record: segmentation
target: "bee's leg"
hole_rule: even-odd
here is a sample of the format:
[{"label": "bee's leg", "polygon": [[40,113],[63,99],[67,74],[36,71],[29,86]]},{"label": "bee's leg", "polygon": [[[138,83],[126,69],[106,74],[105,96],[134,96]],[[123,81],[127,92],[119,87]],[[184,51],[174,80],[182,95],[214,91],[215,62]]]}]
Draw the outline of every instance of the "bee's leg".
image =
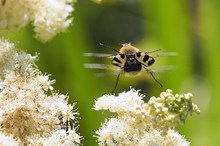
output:
[{"label": "bee's leg", "polygon": [[143,64],[144,69],[149,73],[150,73],[150,74],[155,81],[162,87],[164,86],[154,77],[153,73],[154,72],[149,69],[144,65]]},{"label": "bee's leg", "polygon": [[116,83],[112,92],[112,94],[113,94],[118,84],[120,75],[120,71],[117,76]]}]

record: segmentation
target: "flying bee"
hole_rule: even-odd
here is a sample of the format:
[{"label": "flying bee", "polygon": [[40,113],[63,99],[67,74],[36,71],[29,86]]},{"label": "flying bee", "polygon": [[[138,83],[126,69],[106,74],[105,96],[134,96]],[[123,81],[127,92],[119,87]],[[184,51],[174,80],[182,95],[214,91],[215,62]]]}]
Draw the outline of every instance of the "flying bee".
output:
[{"label": "flying bee", "polygon": [[155,63],[155,59],[148,54],[150,53],[144,52],[140,52],[140,50],[130,44],[121,44],[123,45],[121,49],[118,51],[114,49],[118,54],[114,55],[112,59],[112,64],[115,66],[120,68],[119,73],[118,72],[116,83],[114,88],[113,91],[114,92],[118,84],[119,78],[121,73],[127,74],[133,76],[138,74],[142,69],[143,68],[149,73],[158,84],[162,87],[162,84],[154,77],[153,73],[154,72],[147,68],[150,66]]},{"label": "flying bee", "polygon": [[[159,50],[157,50],[150,52],[142,52],[137,48],[128,43],[129,44],[122,44],[122,46],[119,51],[103,44],[99,44],[101,45],[111,49],[116,52],[118,53],[116,54],[112,54],[92,53],[85,53],[84,56],[103,57],[107,58],[111,58],[112,60],[113,67],[116,69],[117,76],[116,83],[113,89],[112,93],[114,92],[118,84],[121,73],[122,74],[133,76],[136,76],[142,69],[143,68],[147,71],[158,84],[162,87],[162,85],[154,76],[154,71],[150,70],[151,69],[147,68],[155,63],[155,60],[150,54],[155,52]],[[87,68],[103,69],[107,69],[108,68],[106,64],[84,64],[84,67]],[[166,55],[172,56],[176,56],[176,53],[172,52],[168,52],[166,53],[160,53],[160,56],[168,56]],[[166,69],[169,70],[174,68],[171,66],[167,66],[162,70]]]}]

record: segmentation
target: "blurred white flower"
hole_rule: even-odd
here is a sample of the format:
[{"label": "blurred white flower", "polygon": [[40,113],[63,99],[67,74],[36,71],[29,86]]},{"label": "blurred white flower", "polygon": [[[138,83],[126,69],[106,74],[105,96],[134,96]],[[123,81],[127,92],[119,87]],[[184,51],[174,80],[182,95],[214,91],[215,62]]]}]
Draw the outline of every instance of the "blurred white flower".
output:
[{"label": "blurred white flower", "polygon": [[15,140],[11,135],[9,136],[7,136],[1,132],[0,133],[0,146],[19,146],[20,145],[20,141]]},{"label": "blurred white flower", "polygon": [[101,3],[103,1],[101,0],[91,0],[97,3]]},{"label": "blurred white flower", "polygon": [[68,27],[69,27],[73,19],[73,18],[70,17],[72,12],[74,11],[73,4],[77,1],[75,0],[1,0],[0,7],[0,31],[2,31],[6,29],[13,30],[11,31],[17,30],[25,26],[30,22],[32,22],[34,26],[34,30],[36,34],[36,37],[42,41],[45,42],[49,40],[57,34],[57,33],[62,32]]},{"label": "blurred white flower", "polygon": [[148,146],[155,146],[153,145],[158,146],[189,146],[190,144],[190,142],[186,141],[184,137],[177,132],[173,130],[168,130],[166,136],[160,134],[162,133],[157,130],[153,130],[155,131],[146,132],[141,139],[140,143],[139,141],[139,146],[145,145]]},{"label": "blurred white flower", "polygon": [[[1,66],[0,87],[0,126],[1,124],[0,137],[3,138],[9,135],[14,138],[15,141],[20,141],[22,145],[78,145],[80,142],[80,136],[76,132],[75,125],[77,112],[73,112],[73,105],[67,104],[68,97],[62,94],[53,91],[52,85],[54,80],[50,81],[48,76],[43,74],[37,69],[35,64],[36,56],[32,56],[26,53],[16,52],[16,49],[12,43],[7,42],[7,40],[0,39],[0,52],[1,56],[0,61]],[[47,95],[49,90],[51,94],[52,95]],[[13,54],[6,54],[11,53]]]},{"label": "blurred white flower", "polygon": [[[118,112],[116,113],[125,112],[136,112],[137,108],[145,102],[141,99],[145,96],[139,94],[133,89],[131,89],[131,90],[126,93],[127,92],[120,93],[117,97],[113,95],[105,95],[99,98],[96,102],[95,107],[94,105],[95,110],[100,110],[102,109],[107,110],[107,109],[111,112]],[[133,106],[130,105],[132,104]]]},{"label": "blurred white flower", "polygon": [[76,134],[74,130],[73,128],[73,130],[69,130],[67,135],[65,130],[60,130],[56,131],[53,133],[48,137],[42,137],[35,140],[34,141],[32,137],[30,140],[31,144],[33,145],[37,145],[42,146],[40,145],[47,146],[54,146],[58,145],[67,146],[71,146],[76,145],[73,143],[80,143],[80,139],[79,135]]},{"label": "blurred white flower", "polygon": [[194,112],[198,113],[200,112],[198,108],[192,101],[192,94],[180,94],[173,95],[172,90],[169,89],[161,93],[160,97],[151,97],[146,104],[143,100],[144,96],[139,94],[137,90],[131,89],[130,91],[121,93],[117,96],[111,95],[105,95],[99,98],[95,101],[94,110],[108,110],[117,114],[110,119],[105,121],[102,125],[99,130],[96,131],[96,136],[101,146],[107,145],[112,146],[120,146],[124,145],[131,146],[135,145],[139,146],[146,145],[181,146],[188,146],[189,142],[185,140],[183,136],[179,134],[177,130],[179,123],[183,123],[187,116],[192,114]]}]

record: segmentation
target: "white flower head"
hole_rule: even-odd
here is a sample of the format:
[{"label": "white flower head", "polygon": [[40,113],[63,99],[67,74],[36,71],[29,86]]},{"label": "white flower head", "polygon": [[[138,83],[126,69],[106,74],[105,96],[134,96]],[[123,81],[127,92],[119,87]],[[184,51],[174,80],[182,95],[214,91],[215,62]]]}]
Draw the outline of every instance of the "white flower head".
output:
[{"label": "white flower head", "polygon": [[139,146],[146,145],[167,145],[188,146],[189,144],[182,135],[179,134],[177,130],[178,126],[181,121],[184,121],[186,117],[194,112],[199,113],[199,109],[192,101],[192,94],[179,94],[173,95],[173,91],[169,89],[161,93],[160,97],[151,97],[149,101],[146,104],[143,99],[144,96],[138,93],[139,91],[132,89],[130,91],[121,93],[117,96],[111,95],[105,95],[95,100],[94,110],[108,110],[112,112],[117,114],[104,122],[100,128],[96,132],[99,143],[100,146],[109,145],[135,145]]},{"label": "white flower head", "polygon": [[96,132],[99,136],[98,135],[99,144],[102,145],[114,145],[116,140],[116,142],[120,141],[124,143],[120,143],[124,145],[130,144],[130,140],[134,136],[130,135],[132,129],[131,125],[130,125],[124,120],[115,118],[111,118],[110,120],[105,122],[102,126],[102,128]]},{"label": "white flower head", "polygon": [[10,43],[6,40],[2,39],[0,39],[0,65],[1,66],[0,69],[0,79],[4,76],[4,72],[5,68],[8,68],[9,69],[12,65],[14,63],[13,58],[15,53],[15,49],[14,44]]},{"label": "white flower head", "polygon": [[30,144],[35,145],[52,146],[60,145],[67,146],[73,146],[78,145],[79,141],[80,143],[80,139],[79,135],[76,134],[74,130],[70,130],[69,129],[68,134],[66,134],[67,132],[64,130],[57,130],[48,137],[42,137],[35,140],[31,139],[29,140],[33,143]]},{"label": "white flower head", "polygon": [[0,134],[0,146],[18,146],[22,143],[20,141],[13,138],[12,135],[8,135],[10,136],[3,134],[1,131]]},{"label": "white flower head", "polygon": [[166,146],[189,146],[190,144],[189,142],[185,140],[184,136],[181,135],[177,132],[173,130],[168,130],[167,135],[162,135],[160,131],[156,130],[152,130],[151,132],[146,132],[143,136],[140,142],[139,143],[140,146],[142,145],[157,146],[163,145]]},{"label": "white flower head", "polygon": [[21,28],[25,26],[30,22],[32,22],[34,26],[34,30],[36,34],[36,37],[42,41],[45,42],[49,40],[57,34],[57,33],[62,32],[68,28],[72,22],[73,18],[70,17],[74,9],[72,5],[77,0],[5,0],[3,1],[5,2],[0,4],[0,30],[10,29],[11,30],[16,30]]},{"label": "white flower head", "polygon": [[[3,64],[1,72],[2,72],[2,77],[0,80],[0,119],[1,131],[5,136],[10,135],[17,141],[21,141],[21,145],[52,145],[56,143],[56,145],[78,145],[80,142],[80,136],[76,132],[75,124],[76,122],[76,114],[79,114],[73,111],[74,105],[68,104],[68,98],[67,96],[54,91],[52,85],[54,82],[54,80],[51,81],[47,75],[43,75],[36,67],[34,63],[36,56],[32,56],[23,52],[24,53],[17,53],[12,43],[9,43],[5,40],[0,40],[0,51],[3,50],[3,58],[0,58],[0,63]],[[4,57],[8,53],[12,53],[8,59]],[[13,51],[7,51],[5,53],[2,47],[9,50],[14,49]],[[49,89],[52,94],[49,96],[47,92]]]},{"label": "white flower head", "polygon": [[[142,100],[144,96],[139,94],[137,90],[131,89],[130,91],[121,93],[117,96],[111,95],[105,95],[99,98],[95,101],[94,109],[97,110],[108,110],[111,112],[115,112],[119,113],[124,112],[136,112],[137,108],[145,102]],[[132,104],[133,106],[130,105]]]}]

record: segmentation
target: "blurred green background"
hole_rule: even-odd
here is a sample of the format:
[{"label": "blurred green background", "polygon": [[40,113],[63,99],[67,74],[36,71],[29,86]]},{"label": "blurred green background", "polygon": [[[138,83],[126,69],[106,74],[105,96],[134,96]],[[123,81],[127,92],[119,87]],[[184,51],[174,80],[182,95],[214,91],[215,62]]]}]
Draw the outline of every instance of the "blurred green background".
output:
[{"label": "blurred green background", "polygon": [[142,75],[132,78],[121,76],[119,84],[115,92],[118,93],[129,90],[130,86],[141,90],[140,92],[148,98],[154,95],[159,96],[160,92],[164,91],[168,88],[173,90],[175,93],[190,92],[194,95],[194,102],[201,108],[201,114],[192,116],[187,118],[185,125],[180,126],[180,133],[184,135],[188,141],[190,141],[192,146],[220,146],[220,94],[219,90],[220,74],[220,1],[216,0],[172,0],[168,1],[160,0],[156,1],[150,0],[113,0],[99,4],[93,2],[89,0],[79,0],[74,6],[75,10],[73,14],[74,19],[73,24],[67,31],[56,36],[53,40],[44,44],[35,39],[31,25],[17,32],[7,32],[5,37],[10,39],[19,47],[32,54],[39,53],[39,60],[37,63],[41,72],[51,74],[50,79],[56,79],[55,88],[65,95],[67,92],[70,97],[70,102],[77,102],[76,107],[80,114],[79,122],[80,126],[78,131],[84,138],[81,142],[87,146],[97,146],[96,138],[93,136],[105,117],[109,117],[108,113],[102,112],[97,112],[92,109],[95,99],[105,94],[111,93],[116,81],[116,76],[109,75],[101,77],[95,75],[100,72],[108,74],[108,71],[83,68],[83,64],[88,63],[104,63],[111,64],[111,61],[102,58],[86,57],[82,53],[115,53],[111,50],[98,44],[103,43],[120,50],[120,44],[130,42],[142,51],[149,51],[161,49],[161,52],[176,52],[178,56],[157,57],[155,67],[170,65],[175,66],[175,69],[161,72],[155,75],[158,80],[163,84],[163,89],[146,73],[142,70]]}]

